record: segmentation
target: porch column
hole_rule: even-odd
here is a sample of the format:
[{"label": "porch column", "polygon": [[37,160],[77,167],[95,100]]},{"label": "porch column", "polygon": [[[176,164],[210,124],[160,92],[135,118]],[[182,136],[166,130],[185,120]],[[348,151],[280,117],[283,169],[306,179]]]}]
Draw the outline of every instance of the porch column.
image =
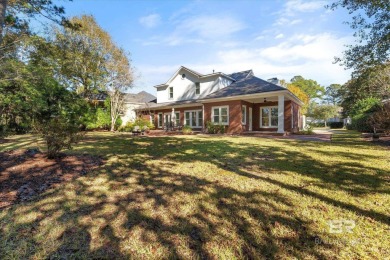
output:
[{"label": "porch column", "polygon": [[284,133],[284,95],[279,95],[278,98],[278,131],[276,132],[280,133]]}]

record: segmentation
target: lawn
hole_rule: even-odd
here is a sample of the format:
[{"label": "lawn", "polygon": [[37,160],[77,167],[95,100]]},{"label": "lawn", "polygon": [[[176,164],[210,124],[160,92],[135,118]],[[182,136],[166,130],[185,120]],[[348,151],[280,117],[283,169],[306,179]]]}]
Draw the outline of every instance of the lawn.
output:
[{"label": "lawn", "polygon": [[[138,137],[117,133],[90,133],[69,153],[78,154],[86,153],[105,157],[106,163],[89,173],[65,184],[47,191],[34,200],[15,205],[0,211],[0,259],[30,258],[34,259],[49,258],[196,258],[224,259],[259,258],[281,259],[286,258],[312,259],[325,258],[370,258],[383,259],[390,256],[390,217],[389,213],[390,197],[390,149],[361,140],[358,134],[341,130],[330,142],[317,142],[249,137],[214,136]],[[34,136],[13,136],[6,142],[0,143],[0,150],[37,146]]]}]

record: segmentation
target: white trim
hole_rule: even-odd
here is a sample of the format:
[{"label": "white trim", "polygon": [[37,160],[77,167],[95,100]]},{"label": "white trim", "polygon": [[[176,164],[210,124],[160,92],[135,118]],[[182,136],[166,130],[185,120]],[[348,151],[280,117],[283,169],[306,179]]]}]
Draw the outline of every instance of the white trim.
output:
[{"label": "white trim", "polygon": [[278,131],[276,132],[280,133],[284,133],[284,118],[285,100],[284,95],[279,95],[278,98]]},{"label": "white trim", "polygon": [[[223,105],[225,106],[214,106],[210,109],[212,109],[211,118],[211,122],[213,122],[215,124],[225,125],[229,125],[230,122],[229,107],[228,105]],[[221,122],[222,114],[221,111],[222,108],[226,108],[227,110],[227,122],[225,123]],[[218,109],[217,108],[219,109],[219,116],[220,120],[219,120],[220,122],[214,122],[214,109]]]},{"label": "white trim", "polygon": [[[162,127],[164,120],[163,113],[161,112],[160,111],[157,115],[157,128],[162,128]],[[160,117],[159,119],[160,114],[162,117],[162,121],[160,125]]]},{"label": "white trim", "polygon": [[[200,82],[195,82],[195,91],[195,95],[198,96],[201,94],[201,87]],[[197,87],[199,87],[199,93],[196,93],[197,91]]]},{"label": "white trim", "polygon": [[[180,125],[180,111],[175,111],[174,113],[176,118],[175,119],[175,123],[174,121],[175,125],[176,126]],[[177,120],[179,120],[179,124],[177,124]],[[179,114],[179,116],[176,115]]]},{"label": "white trim", "polygon": [[302,106],[304,103],[288,90],[286,89],[287,90],[282,90],[267,92],[260,93],[254,94],[240,95],[225,97],[218,98],[202,99],[197,100],[198,102],[205,103],[212,103],[218,101],[219,101],[240,100],[248,98],[260,98],[273,96],[277,96],[283,94],[288,94],[293,101]]},{"label": "white trim", "polygon": [[[276,128],[279,126],[277,125],[271,125],[272,120],[271,119],[271,108],[278,108],[278,106],[261,106],[260,109],[260,120],[259,127],[262,128]],[[264,108],[269,108],[269,125],[267,126],[263,126],[262,123],[262,117],[263,119],[262,110]]]},{"label": "white trim", "polygon": [[234,79],[225,74],[221,72],[217,72],[209,74],[204,74],[206,75],[201,74],[183,66],[180,66],[179,68],[173,75],[165,84],[161,84],[154,86],[156,88],[169,85],[174,78],[178,75],[181,69],[183,69],[187,71],[195,76],[199,78],[204,78],[216,76],[222,76],[229,79],[233,81],[235,81]]},{"label": "white trim", "polygon": [[[185,110],[184,113],[184,121],[183,125],[186,125],[186,113],[189,112],[190,118],[189,117],[190,125],[188,125],[192,128],[202,128],[203,126],[203,111],[198,109],[196,110]],[[195,120],[196,124],[194,127],[191,123],[192,123],[192,112],[196,112],[196,116]],[[202,112],[202,125],[199,125],[199,112]]]},{"label": "white trim", "polygon": [[[173,86],[169,86],[168,89],[168,100],[173,100],[174,98],[174,90]],[[172,98],[171,95],[171,89],[172,91]]]},{"label": "white trim", "polygon": [[242,105],[241,110],[241,116],[242,114],[242,109],[245,108],[244,113],[245,111],[244,116],[245,117],[242,117],[241,123],[243,124],[241,125],[246,125],[247,110],[247,106],[246,105]]}]

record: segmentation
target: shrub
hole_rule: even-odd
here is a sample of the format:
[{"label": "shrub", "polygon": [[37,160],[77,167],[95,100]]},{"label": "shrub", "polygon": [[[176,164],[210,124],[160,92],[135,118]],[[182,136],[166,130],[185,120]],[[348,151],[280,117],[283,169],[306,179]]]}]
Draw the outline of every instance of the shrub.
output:
[{"label": "shrub", "polygon": [[360,132],[372,132],[373,130],[373,129],[369,123],[370,114],[362,114],[352,117],[352,121],[348,129],[351,129],[356,130]]},{"label": "shrub", "polygon": [[213,122],[209,121],[206,123],[207,133],[212,134],[216,134],[221,133],[221,134],[225,133],[225,126],[223,125],[214,124]]},{"label": "shrub", "polygon": [[184,125],[182,129],[183,134],[191,134],[192,132],[192,128],[190,126],[186,125]]},{"label": "shrub", "polygon": [[344,127],[344,123],[342,122],[329,122],[328,124],[331,129],[339,129]]},{"label": "shrub", "polygon": [[306,135],[310,135],[314,134],[313,127],[311,125],[307,125],[306,129],[300,131],[296,134]]},{"label": "shrub", "polygon": [[146,128],[149,130],[154,129],[155,127],[153,123],[152,123],[147,119],[142,118],[138,118],[133,122],[129,122],[125,125],[120,127],[119,128],[118,130],[122,132],[132,132],[134,128],[134,126],[139,126],[141,130]]},{"label": "shrub", "polygon": [[36,129],[41,135],[45,139],[47,146],[47,154],[48,158],[53,158],[57,157],[60,151],[65,148],[71,149],[71,145],[79,140],[83,136],[83,132],[79,132],[79,126],[77,122],[68,120],[68,118],[62,116],[58,116],[47,121],[38,123],[35,124]]}]

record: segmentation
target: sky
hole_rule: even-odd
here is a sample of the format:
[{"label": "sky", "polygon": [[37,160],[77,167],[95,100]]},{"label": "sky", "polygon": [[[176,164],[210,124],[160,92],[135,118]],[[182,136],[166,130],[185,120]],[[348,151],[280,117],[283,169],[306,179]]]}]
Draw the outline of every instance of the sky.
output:
[{"label": "sky", "polygon": [[65,7],[67,16],[90,14],[94,16],[100,26],[108,32],[117,44],[131,53],[132,64],[136,73],[136,78],[132,92],[146,91],[155,94],[153,86],[166,82],[175,72],[182,65],[206,75],[212,71],[228,73],[252,69],[257,77],[264,79],[275,77],[289,81],[293,76],[298,75],[315,80],[325,87],[334,83],[344,84],[350,77],[350,72],[337,64],[333,64],[334,56],[341,56],[346,44],[353,44],[352,30],[342,22],[350,20],[348,13],[342,9],[331,11],[324,7],[330,1],[280,0],[235,1],[225,0],[170,1],[144,0],[73,0],[73,2],[59,1],[54,2]]}]

